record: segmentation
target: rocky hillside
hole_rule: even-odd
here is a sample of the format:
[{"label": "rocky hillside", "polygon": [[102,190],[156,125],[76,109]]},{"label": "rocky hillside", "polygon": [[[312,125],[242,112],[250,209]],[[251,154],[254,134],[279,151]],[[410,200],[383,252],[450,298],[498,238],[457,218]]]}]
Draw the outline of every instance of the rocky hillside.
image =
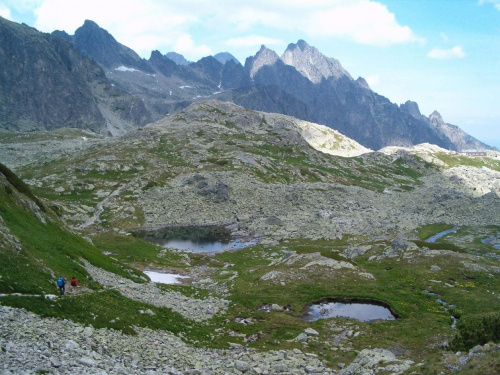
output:
[{"label": "rocky hillside", "polygon": [[[283,115],[252,111],[227,102],[211,101],[192,105],[157,122],[115,138],[100,137],[78,130],[8,134],[0,139],[0,158],[18,174],[0,166],[0,361],[8,372],[110,373],[233,374],[331,374],[394,373],[494,374],[498,366],[498,346],[494,328],[500,321],[500,253],[500,159],[498,153],[472,159],[430,144],[373,152],[329,128]],[[225,227],[232,239],[246,242],[246,248],[215,253],[185,251],[146,242],[138,230],[155,229],[152,236],[164,238],[159,228],[198,235],[205,229]],[[328,316],[333,301],[372,303],[390,308],[392,321],[368,321]],[[63,296],[56,296],[55,276],[77,277],[81,286]],[[182,285],[152,283],[142,271],[182,275]],[[309,306],[320,302],[318,321],[310,320]],[[444,234],[434,243],[428,237]]]},{"label": "rocky hillside", "polygon": [[39,32],[25,25],[20,25],[0,18],[0,62],[2,69],[0,76],[0,129],[14,131],[49,130],[68,127],[84,129],[103,134],[119,134],[150,122],[151,117],[141,101],[109,83],[102,70],[95,62],[82,56],[80,52],[69,43],[61,38]]},{"label": "rocky hillside", "polygon": [[[498,218],[492,205],[499,193],[498,163],[493,159],[477,162],[490,170],[459,170],[460,156],[439,149],[423,151],[429,158],[404,150],[387,155],[372,152],[329,128],[281,115],[249,111],[233,104],[214,101],[192,105],[185,110],[118,139],[82,149],[79,157],[51,162],[34,173],[30,182],[39,192],[52,191],[63,197],[67,194],[82,194],[84,208],[75,215],[73,206],[61,201],[61,214],[75,225],[97,224],[101,213],[106,212],[113,216],[106,219],[127,222],[132,226],[158,226],[170,224],[193,224],[236,223],[252,231],[287,237],[335,238],[345,233],[383,233],[397,229],[410,232],[420,225],[441,220],[462,225],[496,223]],[[101,207],[96,206],[95,201],[112,193],[114,198]],[[430,198],[439,201],[439,206],[425,204]],[[440,172],[434,168],[450,166],[457,168]],[[40,162],[51,158],[38,154]],[[454,178],[468,182],[455,185]],[[94,178],[96,173],[108,178]],[[355,158],[335,157],[360,155]],[[350,220],[343,213],[348,209]],[[122,197],[121,190],[130,192]],[[246,198],[251,190],[253,199]],[[10,145],[21,152],[21,147]]]}]

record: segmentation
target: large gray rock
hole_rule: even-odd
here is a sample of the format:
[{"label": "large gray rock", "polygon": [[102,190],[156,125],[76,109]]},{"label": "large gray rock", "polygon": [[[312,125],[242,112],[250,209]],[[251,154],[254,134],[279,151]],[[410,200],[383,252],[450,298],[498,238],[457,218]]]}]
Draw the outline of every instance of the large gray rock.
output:
[{"label": "large gray rock", "polygon": [[234,368],[238,370],[245,373],[245,372],[249,371],[251,367],[250,366],[247,362],[238,360],[235,362]]},{"label": "large gray rock", "polygon": [[306,328],[304,331],[304,333],[308,336],[318,337],[320,333],[315,330],[311,328]]},{"label": "large gray rock", "polygon": [[409,369],[414,362],[410,360],[400,360],[396,358],[395,354],[388,350],[384,349],[363,349],[349,366],[340,371],[339,375],[361,375],[379,373],[377,372],[385,371],[395,375],[404,373]]}]

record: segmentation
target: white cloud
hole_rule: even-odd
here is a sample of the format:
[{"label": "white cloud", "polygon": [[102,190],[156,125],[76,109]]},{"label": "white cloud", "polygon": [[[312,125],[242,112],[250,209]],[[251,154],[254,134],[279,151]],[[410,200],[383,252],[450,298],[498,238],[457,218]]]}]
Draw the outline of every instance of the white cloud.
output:
[{"label": "white cloud", "polygon": [[[352,40],[358,43],[381,46],[422,41],[409,27],[398,23],[394,14],[384,5],[374,0],[230,0],[171,0],[167,1],[155,0],[84,0],[18,0],[18,6],[25,8],[31,6],[36,17],[35,27],[41,31],[50,32],[57,29],[64,30],[71,35],[87,19],[93,20],[113,35],[119,42],[128,46],[144,57],[148,57],[151,50],[156,49],[166,52],[182,46],[177,52],[189,54],[193,59],[195,53],[201,53],[209,48],[201,44],[201,38],[211,37],[210,44],[223,43],[229,34],[234,37],[225,43],[239,43],[242,48],[258,39],[255,35],[262,35],[263,39],[266,33],[285,31],[292,32],[300,37],[335,37]],[[277,40],[268,37],[264,44],[277,45]],[[252,37],[244,37],[246,33]]]},{"label": "white cloud", "polygon": [[424,40],[416,36],[408,26],[402,26],[398,24],[394,14],[389,12],[386,6],[372,1],[361,1],[340,6],[314,14],[309,20],[309,24],[306,31],[311,35],[329,35],[349,38],[361,44],[376,45],[381,46],[411,42],[420,42]]},{"label": "white cloud", "polygon": [[364,44],[383,46],[388,45],[412,42],[422,42],[423,39],[414,34],[408,26],[403,26],[398,23],[394,14],[389,11],[385,5],[369,0],[339,0],[327,1],[319,0],[313,1],[297,0],[291,1],[277,0],[273,2],[258,0],[251,3],[255,7],[248,6],[235,9],[231,19],[242,31],[258,25],[262,25],[271,28],[285,30],[294,30],[310,36],[329,36],[345,38]]},{"label": "white cloud", "polygon": [[284,42],[278,39],[271,38],[257,35],[251,35],[237,38],[232,38],[226,41],[225,44],[231,47],[259,47],[262,45],[270,46],[271,45],[276,45],[278,46],[286,44]]},{"label": "white cloud", "polygon": [[[119,42],[128,46],[143,56],[148,56],[152,49],[171,48],[186,32],[189,26],[198,23],[196,15],[187,10],[183,11],[176,9],[165,2],[150,0],[128,0],[126,5],[122,0],[88,0],[84,1],[72,0],[44,0],[35,10],[36,19],[35,27],[42,31],[50,32],[56,29],[62,29],[71,34],[87,19],[92,20],[111,33]],[[175,6],[176,1],[172,1]],[[193,44],[189,45],[194,48]]]},{"label": "white cloud", "polygon": [[480,0],[479,2],[480,4],[489,3],[493,4],[496,9],[499,10],[500,10],[500,0]]},{"label": "white cloud", "polygon": [[5,6],[1,5],[0,6],[0,16],[7,19],[12,20],[12,17],[10,9]]},{"label": "white cloud", "polygon": [[455,46],[455,47],[448,49],[435,48],[430,51],[427,55],[429,58],[440,59],[454,59],[463,58],[467,56],[467,55],[463,50],[461,46]]},{"label": "white cloud", "polygon": [[370,87],[373,88],[378,84],[379,84],[380,80],[380,76],[378,75],[371,75],[373,76],[368,76],[366,79],[367,82]]},{"label": "white cloud", "polygon": [[196,60],[200,56],[207,56],[213,54],[211,48],[205,45],[196,46],[192,38],[189,34],[184,34],[179,36],[176,41],[174,45],[174,50],[179,53],[183,55],[189,60]]},{"label": "white cloud", "polygon": [[3,0],[5,1],[1,1],[6,4],[11,10],[14,10],[18,12],[28,12],[39,6],[44,0]]}]

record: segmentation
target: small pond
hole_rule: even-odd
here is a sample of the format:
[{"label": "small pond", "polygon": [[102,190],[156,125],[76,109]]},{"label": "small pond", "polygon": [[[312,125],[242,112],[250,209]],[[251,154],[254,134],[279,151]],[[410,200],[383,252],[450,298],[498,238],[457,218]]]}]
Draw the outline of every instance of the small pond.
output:
[{"label": "small pond", "polygon": [[144,271],[144,274],[148,275],[151,280],[151,282],[157,283],[168,284],[181,284],[180,278],[181,279],[189,278],[190,277],[176,274],[164,273],[153,271]]},{"label": "small pond", "polygon": [[460,228],[456,226],[452,228],[441,232],[434,235],[430,237],[425,240],[427,242],[433,243],[435,242],[442,237],[443,237],[451,233],[453,233],[460,229]]},{"label": "small pond", "polygon": [[241,238],[232,238],[230,230],[220,227],[208,227],[187,226],[183,227],[171,227],[148,231],[138,231],[133,234],[148,242],[167,248],[172,248],[195,253],[215,253],[230,250],[236,250],[255,245],[259,242],[257,239],[246,240]]},{"label": "small pond", "polygon": [[493,246],[493,248],[498,249],[500,250],[500,236],[494,237],[496,236],[490,236],[490,237],[483,239],[480,241],[484,244],[489,244]]},{"label": "small pond", "polygon": [[303,319],[307,321],[315,321],[319,319],[333,318],[335,317],[355,319],[364,322],[368,322],[384,320],[394,320],[397,318],[388,307],[383,306],[381,303],[370,301],[353,300],[351,301],[339,301],[335,302],[325,301],[311,305],[307,310],[307,314]]}]

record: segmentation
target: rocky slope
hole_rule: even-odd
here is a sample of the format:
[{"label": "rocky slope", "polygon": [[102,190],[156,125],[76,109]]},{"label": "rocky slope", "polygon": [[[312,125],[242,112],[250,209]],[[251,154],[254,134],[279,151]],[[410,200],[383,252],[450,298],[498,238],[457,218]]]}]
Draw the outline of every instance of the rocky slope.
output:
[{"label": "rocky slope", "polygon": [[116,331],[103,329],[98,330],[68,321],[58,321],[54,319],[43,319],[36,315],[17,309],[0,306],[0,313],[2,332],[0,336],[0,345],[3,349],[0,353],[5,374],[45,371],[58,374],[70,373],[87,374],[103,373],[112,374],[126,373],[131,374],[170,374],[174,375],[191,374],[240,374],[244,373],[265,374],[275,373],[298,374],[332,374],[336,372],[325,367],[315,354],[294,350],[259,352],[236,346],[231,350],[215,350],[194,348],[186,344],[179,338],[169,332],[140,329],[137,336],[129,336]]},{"label": "rocky slope", "polygon": [[[82,152],[81,161],[75,160],[68,165],[56,163],[44,173],[51,178],[34,177],[30,184],[64,194],[77,191],[90,193],[97,199],[117,191],[116,197],[109,200],[105,206],[119,220],[137,216],[121,208],[124,200],[142,215],[144,222],[134,224],[152,227],[172,224],[197,225],[232,223],[251,231],[274,237],[336,238],[346,233],[381,234],[397,230],[409,233],[419,226],[436,221],[452,222],[458,225],[494,225],[498,223],[497,207],[500,186],[498,170],[455,167],[440,171],[425,164],[421,157],[434,164],[448,166],[438,158],[445,150],[421,147],[422,153],[396,149],[387,156],[372,152],[328,128],[280,115],[248,111],[229,103],[208,102],[193,105],[186,110],[126,136]],[[103,186],[90,177],[93,172],[126,174],[128,196],[121,197],[122,182],[103,181]],[[80,215],[74,215],[72,208],[61,202],[71,221],[82,222],[93,210],[82,210]],[[323,152],[345,156],[362,155],[357,158],[328,157]],[[145,190],[141,189],[149,181],[157,181],[158,186]],[[169,175],[167,182],[154,177],[163,174]],[[67,176],[67,170],[80,171]],[[150,151],[137,154],[138,149]]]},{"label": "rocky slope", "polygon": [[[46,206],[46,213],[0,174],[0,251],[2,274],[0,281],[0,359],[5,373],[34,372],[72,373],[269,374],[451,373],[476,360],[496,357],[498,345],[486,345],[458,355],[441,349],[457,332],[450,325],[452,307],[447,311],[425,290],[434,292],[441,300],[459,306],[461,316],[470,319],[498,310],[500,259],[494,247],[499,241],[500,156],[473,159],[430,145],[373,152],[329,128],[282,115],[252,111],[226,102],[197,103],[158,122],[116,138],[93,137],[81,131],[19,134],[0,139],[0,159],[16,169]],[[193,254],[146,244],[129,233],[137,228],[221,224],[238,237],[258,239],[258,246],[217,254]],[[306,307],[323,296],[373,297],[388,303],[402,316],[394,321],[365,323],[338,317],[312,323],[301,319]],[[452,242],[430,244],[418,239],[423,227],[463,226]],[[140,270],[147,268],[191,276],[182,286],[149,284]],[[53,295],[55,274],[77,272],[82,288],[61,298]],[[28,312],[19,306],[45,314],[46,319]]]},{"label": "rocky slope", "polygon": [[65,127],[80,128],[103,134],[119,134],[136,127],[151,122],[151,118],[141,101],[109,83],[100,67],[94,62],[82,56],[80,52],[69,43],[61,38],[39,32],[25,25],[20,25],[0,18],[0,63],[3,67],[0,76],[0,129],[14,131],[49,130]]}]

